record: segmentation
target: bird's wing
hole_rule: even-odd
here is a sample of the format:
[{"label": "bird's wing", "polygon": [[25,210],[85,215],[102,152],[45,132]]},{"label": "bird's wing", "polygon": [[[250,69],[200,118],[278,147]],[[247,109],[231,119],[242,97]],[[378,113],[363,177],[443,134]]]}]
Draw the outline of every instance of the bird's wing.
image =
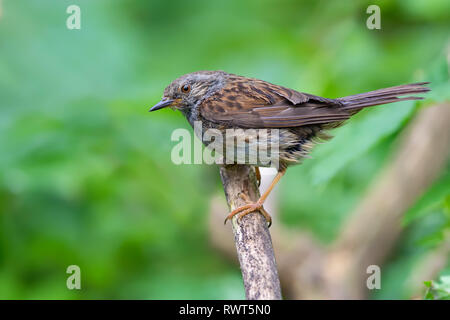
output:
[{"label": "bird's wing", "polygon": [[347,119],[351,116],[347,111],[340,109],[341,105],[338,101],[324,98],[303,93],[263,81],[236,76],[230,76],[226,84],[220,91],[206,99],[200,105],[200,113],[206,119],[213,122],[225,122],[233,126],[248,128],[272,128],[293,127],[342,121]]}]

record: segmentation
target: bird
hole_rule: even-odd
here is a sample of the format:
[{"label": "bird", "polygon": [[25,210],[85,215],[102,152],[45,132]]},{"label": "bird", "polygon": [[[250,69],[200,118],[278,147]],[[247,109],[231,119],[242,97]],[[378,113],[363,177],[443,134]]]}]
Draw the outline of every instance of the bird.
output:
[{"label": "bird", "polygon": [[[234,210],[225,218],[225,223],[237,214],[239,219],[252,212],[260,212],[271,227],[272,219],[269,213],[262,206],[270,193],[286,172],[289,166],[301,163],[308,155],[312,147],[319,142],[329,140],[331,136],[328,131],[342,125],[350,118],[364,108],[402,101],[424,99],[414,95],[429,92],[428,82],[420,82],[402,85],[331,99],[298,91],[258,79],[241,76],[223,71],[198,71],[183,75],[174,80],[165,88],[162,99],[148,111],[152,112],[165,108],[181,111],[193,128],[198,120],[204,130],[215,129],[224,134],[230,129],[236,129],[243,138],[245,146],[244,150],[248,150],[256,132],[264,130],[276,130],[278,147],[277,154],[277,173],[270,185],[257,201],[253,203],[245,194],[240,195],[248,203]],[[244,163],[254,165],[258,175],[260,166],[274,166],[272,161],[262,163],[258,158],[254,164],[249,162],[250,157],[244,157]],[[237,163],[236,155],[232,154],[226,163]],[[266,140],[276,140],[273,136],[265,134]]]}]

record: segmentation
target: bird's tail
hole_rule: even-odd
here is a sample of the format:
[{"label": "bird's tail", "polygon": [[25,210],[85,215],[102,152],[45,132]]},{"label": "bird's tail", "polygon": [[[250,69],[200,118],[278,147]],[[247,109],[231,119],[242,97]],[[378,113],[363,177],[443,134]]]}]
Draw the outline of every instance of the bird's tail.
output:
[{"label": "bird's tail", "polygon": [[[357,112],[363,108],[373,106],[407,100],[419,100],[424,98],[422,97],[414,96],[410,96],[412,94],[417,94],[429,92],[430,88],[424,86],[430,83],[428,82],[419,82],[417,83],[409,84],[386,88],[368,92],[344,97],[336,99],[345,105],[342,108],[351,112]],[[409,95],[403,98],[405,95]]]}]

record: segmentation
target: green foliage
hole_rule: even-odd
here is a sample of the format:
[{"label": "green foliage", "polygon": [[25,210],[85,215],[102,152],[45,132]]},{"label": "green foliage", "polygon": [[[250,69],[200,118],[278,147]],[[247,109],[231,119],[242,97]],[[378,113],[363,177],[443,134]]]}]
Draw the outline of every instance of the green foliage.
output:
[{"label": "green foliage", "polygon": [[448,213],[449,211],[449,204],[448,204],[450,197],[449,189],[448,188],[450,184],[450,171],[446,169],[446,172],[441,178],[436,181],[433,185],[417,202],[406,214],[404,219],[404,223],[408,225],[412,221],[421,217],[432,211],[441,209]]},{"label": "green foliage", "polygon": [[432,281],[428,281],[424,282],[427,289],[425,296],[426,301],[427,300],[450,300],[450,276],[441,276],[439,282]]},{"label": "green foliage", "polygon": [[[181,115],[168,110],[150,114],[147,109],[159,99],[165,86],[178,75],[201,69],[218,69],[258,78],[326,97],[337,97],[413,81],[433,80],[429,102],[449,99],[448,64],[445,57],[449,25],[445,1],[379,1],[382,12],[382,31],[369,30],[365,27],[367,2],[266,0],[237,1],[150,1],[64,0],[18,1],[1,1],[0,37],[0,298],[48,299],[111,298],[163,299],[190,298],[244,298],[239,270],[219,255],[209,244],[207,225],[210,195],[221,192],[217,167],[211,166],[176,166],[170,160],[172,130],[189,127]],[[364,194],[367,187],[395,149],[397,137],[420,106],[407,102],[363,111],[345,126],[332,132],[337,138],[314,149],[313,159],[290,170],[281,183],[281,205],[283,222],[293,227],[307,228],[325,242],[332,241],[347,215]],[[408,298],[407,292],[399,290],[409,268],[423,252],[437,244],[448,220],[448,171],[424,195],[407,214],[405,236],[383,278],[383,289],[378,298]],[[82,274],[82,291],[68,291],[65,285],[67,265],[79,264]],[[82,30],[68,30],[65,26],[67,5],[79,4],[82,12]]]}]

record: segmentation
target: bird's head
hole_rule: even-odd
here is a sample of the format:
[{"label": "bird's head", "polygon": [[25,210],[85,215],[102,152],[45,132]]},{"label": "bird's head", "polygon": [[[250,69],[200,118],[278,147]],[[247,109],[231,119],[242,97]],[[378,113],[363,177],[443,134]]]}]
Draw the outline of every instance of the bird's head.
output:
[{"label": "bird's head", "polygon": [[176,79],[169,85],[165,88],[163,96],[160,102],[153,106],[149,111],[155,111],[167,107],[171,107],[172,109],[185,110],[195,106],[205,98],[210,96],[223,87],[226,73],[222,71],[199,71],[184,75]]}]

